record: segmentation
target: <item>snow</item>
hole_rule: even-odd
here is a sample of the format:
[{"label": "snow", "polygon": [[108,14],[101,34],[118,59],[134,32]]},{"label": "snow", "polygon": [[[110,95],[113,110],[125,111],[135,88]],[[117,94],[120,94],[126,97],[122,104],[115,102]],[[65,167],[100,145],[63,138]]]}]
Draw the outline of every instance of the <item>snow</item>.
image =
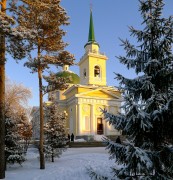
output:
[{"label": "snow", "polygon": [[[102,142],[105,137],[106,139],[106,136],[102,135],[94,135],[90,137],[92,138],[91,139],[95,140],[93,141],[98,141]],[[81,138],[79,139],[74,139],[75,142],[87,142],[85,139]]]},{"label": "snow", "polygon": [[104,138],[107,138],[103,135],[94,135],[94,140],[97,141],[103,141]]},{"label": "snow", "polygon": [[74,139],[75,142],[86,142],[86,140],[82,138],[80,139]]},{"label": "snow", "polygon": [[89,180],[91,179],[87,173],[87,168],[91,167],[98,173],[105,176],[110,176],[111,169],[110,168],[111,166],[115,166],[114,160],[109,160],[109,155],[105,147],[96,147],[92,148],[68,148],[67,151],[62,154],[61,158],[55,158],[55,162],[54,163],[47,161],[46,162],[45,167],[47,167],[43,170],[39,170],[39,161],[38,150],[35,148],[29,148],[28,150],[27,157],[27,161],[24,162],[21,166],[17,164],[13,165],[8,165],[6,173],[6,179],[9,180],[48,180],[46,179],[53,180]]}]

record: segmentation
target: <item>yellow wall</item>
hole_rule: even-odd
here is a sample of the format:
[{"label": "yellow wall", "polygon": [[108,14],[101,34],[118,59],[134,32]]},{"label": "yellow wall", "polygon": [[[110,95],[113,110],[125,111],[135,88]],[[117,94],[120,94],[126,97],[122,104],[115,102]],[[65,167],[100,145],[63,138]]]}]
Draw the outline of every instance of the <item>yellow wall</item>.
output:
[{"label": "yellow wall", "polygon": [[[99,46],[95,44],[90,44],[85,47],[85,49],[86,51],[84,55],[81,59],[79,63],[78,64],[80,68],[80,83],[84,85],[88,85],[90,84],[97,85],[106,86],[107,82],[106,81],[106,63],[107,57],[99,52]],[[99,66],[101,71],[100,73],[100,77],[94,77],[94,68],[95,66]],[[86,77],[84,77],[84,69],[86,69]]]},{"label": "yellow wall", "polygon": [[[112,96],[111,95],[104,92],[100,90],[96,91],[93,90],[89,88],[85,87],[79,87],[77,91],[78,94],[86,92],[89,92],[83,95],[86,96],[91,96],[92,98],[92,96],[96,97],[111,98],[116,98]],[[109,92],[119,97],[121,96],[120,92],[118,91],[113,91]]]},{"label": "yellow wall", "polygon": [[65,100],[66,99],[66,95],[65,97],[64,92],[70,88],[70,87],[74,85],[72,84],[68,84],[68,88],[64,90],[60,90],[55,93],[58,93],[59,98],[57,99],[61,100]]},{"label": "yellow wall", "polygon": [[99,46],[96,44],[90,44],[86,46],[85,49],[86,52],[90,51],[94,51],[98,52],[99,50]]},{"label": "yellow wall", "polygon": [[[97,97],[101,98],[99,97],[106,98],[114,98],[114,97],[108,94],[104,93],[101,91],[94,91],[90,93],[85,94],[87,95],[86,96]],[[85,95],[84,94],[84,96],[85,96]]]},{"label": "yellow wall", "polygon": [[68,94],[66,94],[66,99],[68,99],[78,93],[77,88],[72,89],[69,93],[68,91]]},{"label": "yellow wall", "polygon": [[[82,135],[97,134],[97,118],[103,118],[103,113],[102,115],[101,109],[107,109],[109,113],[110,112],[114,114],[117,114],[119,105],[111,105],[110,106],[109,101],[115,100],[116,102],[115,97],[114,97],[100,90],[93,90],[90,88],[86,86],[87,87],[74,87],[67,95],[67,97],[71,97],[76,95],[74,94],[78,94],[79,96],[75,98],[75,102],[74,100],[70,103],[67,105],[66,109],[60,109],[62,110],[66,110],[66,111],[68,115],[67,128],[70,128],[70,133],[74,132],[75,137],[77,135]],[[114,135],[116,130],[106,123],[106,121],[103,121],[104,131],[105,135]],[[90,124],[89,123],[90,128],[86,128],[86,120],[86,116],[89,118]],[[120,95],[120,94],[117,90],[117,92],[110,89],[110,93],[118,95]],[[91,99],[89,98],[89,101],[82,101],[82,98],[87,99],[88,99],[88,97],[91,97]],[[103,98],[105,98],[103,105],[102,103],[102,99],[101,101],[99,100]],[[97,100],[93,100],[95,96]],[[82,97],[80,97],[80,94],[81,94]],[[80,101],[78,99],[79,97]]]},{"label": "yellow wall", "polygon": [[[88,84],[89,78],[88,80],[89,75],[89,71],[88,66],[89,66],[89,62],[85,59],[86,60],[83,60],[82,64],[80,66],[80,84]],[[84,69],[86,69],[86,77],[84,77]]]},{"label": "yellow wall", "polygon": [[[89,84],[104,85],[102,86],[106,85],[106,61],[105,59],[101,59],[97,57],[90,56],[89,59]],[[100,68],[101,77],[100,78],[94,77],[94,68],[95,66],[99,66]]]},{"label": "yellow wall", "polygon": [[76,111],[76,104],[71,104],[70,106],[66,107],[66,111],[68,115],[67,126],[67,128],[70,128],[70,119],[72,119],[72,121],[71,122],[73,127],[72,132],[68,132],[70,133],[73,133],[75,136],[77,133],[77,125],[76,122],[77,124],[76,120],[77,118],[76,114],[77,116]]}]

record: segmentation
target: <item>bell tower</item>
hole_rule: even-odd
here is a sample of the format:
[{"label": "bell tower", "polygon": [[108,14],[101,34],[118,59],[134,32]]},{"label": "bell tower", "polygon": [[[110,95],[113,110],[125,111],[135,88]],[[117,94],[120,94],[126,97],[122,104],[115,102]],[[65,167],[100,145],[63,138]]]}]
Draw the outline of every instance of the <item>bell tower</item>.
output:
[{"label": "bell tower", "polygon": [[95,85],[106,86],[106,60],[108,59],[105,54],[100,52],[99,49],[100,47],[98,43],[96,42],[95,37],[94,30],[94,26],[92,14],[92,10],[90,8],[90,19],[89,28],[88,41],[85,45],[84,47],[85,49],[85,53],[80,60],[78,64],[80,69],[80,84],[85,85]]}]

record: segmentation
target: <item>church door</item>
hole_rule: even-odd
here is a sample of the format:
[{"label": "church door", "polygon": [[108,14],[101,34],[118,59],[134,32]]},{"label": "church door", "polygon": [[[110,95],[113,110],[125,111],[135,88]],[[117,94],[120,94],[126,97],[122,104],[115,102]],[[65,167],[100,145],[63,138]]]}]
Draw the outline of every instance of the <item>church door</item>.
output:
[{"label": "church door", "polygon": [[103,133],[103,125],[102,118],[97,118],[97,134],[102,135]]}]

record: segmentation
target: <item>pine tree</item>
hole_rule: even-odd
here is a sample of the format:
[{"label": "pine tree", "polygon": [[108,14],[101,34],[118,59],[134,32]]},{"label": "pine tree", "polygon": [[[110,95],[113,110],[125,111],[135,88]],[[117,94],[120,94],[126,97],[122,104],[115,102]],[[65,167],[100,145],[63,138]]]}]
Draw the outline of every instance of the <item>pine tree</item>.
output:
[{"label": "pine tree", "polygon": [[66,145],[68,141],[67,137],[66,126],[66,122],[67,118],[65,113],[58,110],[58,106],[54,103],[49,106],[47,106],[46,111],[46,117],[48,121],[47,122],[44,127],[46,139],[45,150],[46,157],[51,158],[52,162],[54,162],[54,157],[60,157],[61,153],[66,150]]},{"label": "pine tree", "polygon": [[[16,23],[15,18],[9,15],[9,11],[14,12],[13,5],[13,0],[7,2],[7,0],[0,0],[0,179],[6,178],[5,177],[5,113],[5,63],[7,59],[5,54],[7,53],[11,55],[14,59],[18,60],[24,58],[29,49],[26,42],[24,42],[24,39],[30,37],[34,37],[32,32],[28,29],[24,28],[18,24]],[[8,4],[8,9],[7,7]]]},{"label": "pine tree", "polygon": [[[30,29],[35,30],[36,38],[32,39],[27,39],[34,52],[29,58],[28,62],[24,64],[34,72],[38,73],[39,85],[40,109],[40,144],[39,148],[40,156],[40,169],[45,169],[44,154],[43,150],[44,134],[43,128],[44,124],[43,109],[43,96],[45,88],[43,86],[42,78],[44,70],[50,68],[50,65],[63,66],[64,64],[71,65],[73,64],[74,57],[68,52],[64,50],[67,44],[63,42],[62,38],[66,34],[62,28],[63,25],[67,25],[69,24],[68,20],[69,18],[66,13],[65,9],[62,8],[59,0],[34,0],[36,1],[30,0],[21,0],[24,4],[17,9],[20,11],[18,18],[18,22],[20,25]],[[55,81],[56,85],[55,87],[61,88],[62,83],[59,81]],[[35,51],[37,51],[37,55],[35,55]]]},{"label": "pine tree", "polygon": [[173,178],[173,148],[172,144],[173,140],[173,90],[172,86],[173,80],[173,55],[171,50],[173,41],[173,26],[172,15],[168,18],[162,17],[162,12],[164,5],[163,0],[139,0],[140,4],[139,10],[141,13],[143,20],[142,24],[143,30],[137,30],[130,26],[130,34],[137,39],[137,44],[133,45],[127,40],[121,40],[123,46],[126,52],[126,56],[118,56],[120,62],[127,66],[128,69],[133,68],[138,76],[133,79],[129,79],[117,73],[117,78],[120,82],[120,90],[123,96],[124,102],[122,106],[122,113],[117,115],[113,115],[104,110],[103,112],[109,123],[113,125],[116,129],[121,130],[127,137],[126,141],[122,144],[118,144],[107,139],[105,141],[110,154],[110,158],[115,158],[117,164],[122,165],[120,168],[114,167],[113,169],[114,175],[121,179],[148,179],[169,180]]}]

